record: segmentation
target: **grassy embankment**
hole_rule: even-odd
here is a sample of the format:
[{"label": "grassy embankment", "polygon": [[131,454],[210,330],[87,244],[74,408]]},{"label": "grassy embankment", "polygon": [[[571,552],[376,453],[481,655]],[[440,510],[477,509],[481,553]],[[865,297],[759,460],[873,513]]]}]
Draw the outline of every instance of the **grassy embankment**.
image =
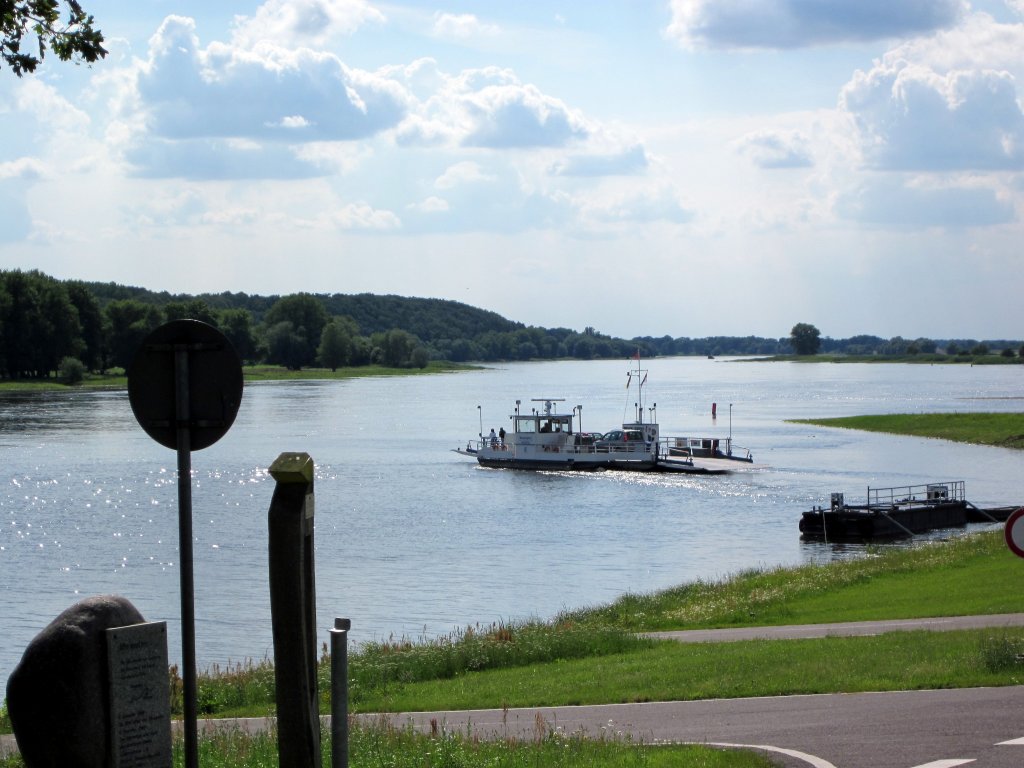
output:
[{"label": "grassy embankment", "polygon": [[911,364],[990,365],[1012,365],[1024,363],[1024,359],[1017,356],[1005,357],[1000,354],[965,354],[951,355],[936,353],[921,353],[914,355],[857,355],[821,353],[812,355],[777,355],[748,359],[757,361],[772,362],[832,363],[907,363]]},{"label": "grassy embankment", "polygon": [[1019,449],[1024,449],[1024,413],[932,413],[920,414],[872,415],[836,418],[793,420],[797,423],[944,439],[953,441]]},{"label": "grassy embankment", "polygon": [[[432,361],[424,368],[392,368],[376,365],[340,368],[335,371],[317,368],[308,368],[295,371],[278,366],[262,365],[249,365],[242,367],[245,382],[295,380],[325,380],[369,377],[430,374],[475,369],[476,365],[436,361]],[[87,374],[82,382],[70,385],[55,377],[39,379],[0,380],[0,392],[23,392],[77,389],[124,389],[127,385],[127,377],[122,369],[116,368],[104,374]]]}]

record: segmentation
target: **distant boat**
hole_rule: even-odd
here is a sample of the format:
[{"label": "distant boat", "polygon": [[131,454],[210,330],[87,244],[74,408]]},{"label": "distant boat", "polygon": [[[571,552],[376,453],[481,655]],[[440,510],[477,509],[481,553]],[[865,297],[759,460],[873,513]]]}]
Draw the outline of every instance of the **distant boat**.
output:
[{"label": "distant boat", "polygon": [[730,472],[731,440],[714,440],[716,449],[703,455],[690,449],[692,438],[661,437],[658,423],[643,421],[643,387],[646,381],[646,372],[642,371],[637,355],[637,369],[628,373],[627,389],[635,382],[638,390],[637,418],[606,434],[582,432],[575,418],[582,420],[582,407],[567,413],[559,410],[565,398],[543,397],[530,400],[538,405],[525,412],[518,400],[510,417],[511,431],[503,435],[492,433],[487,436],[480,434],[479,439],[468,441],[465,447],[453,449],[456,453],[476,459],[484,467],[532,470],[598,470],[602,469],[699,474],[724,474]]}]

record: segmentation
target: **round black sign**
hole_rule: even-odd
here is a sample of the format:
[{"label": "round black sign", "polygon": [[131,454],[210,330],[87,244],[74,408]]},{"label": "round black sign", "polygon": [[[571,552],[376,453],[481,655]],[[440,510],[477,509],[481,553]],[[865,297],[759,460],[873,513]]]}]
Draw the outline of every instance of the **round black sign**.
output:
[{"label": "round black sign", "polygon": [[[229,340],[216,328],[197,320],[175,320],[162,325],[149,334],[138,350],[128,370],[128,393],[133,412],[140,425],[157,442],[171,449],[178,449],[178,432],[187,427],[189,436],[188,450],[196,451],[212,445],[226,433],[233,423],[240,405],[243,387],[241,362]],[[179,398],[185,413],[178,416]]]}]

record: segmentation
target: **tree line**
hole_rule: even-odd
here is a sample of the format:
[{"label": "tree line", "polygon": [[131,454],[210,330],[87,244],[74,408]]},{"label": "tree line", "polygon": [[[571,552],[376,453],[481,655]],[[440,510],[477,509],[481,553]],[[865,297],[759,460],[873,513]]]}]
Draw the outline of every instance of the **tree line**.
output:
[{"label": "tree line", "polygon": [[582,331],[522,325],[491,312],[454,301],[364,294],[253,296],[242,293],[175,295],[114,284],[59,280],[37,271],[0,271],[0,377],[11,379],[51,377],[55,374],[72,381],[88,371],[99,372],[128,367],[143,339],[164,321],[195,318],[218,328],[227,336],[244,362],[281,365],[294,370],[316,366],[330,369],[377,364],[392,367],[425,367],[432,359],[459,362],[573,358],[577,359],[630,358],[638,349],[644,357],[675,355],[768,355],[800,353],[808,328],[818,351],[853,354],[911,354],[944,349],[948,354],[992,348],[1005,351],[1020,348],[1020,341],[930,340],[859,336],[843,340],[824,339],[813,325],[797,324],[790,336],[776,339],[757,337],[656,337],[615,338],[586,326]]}]

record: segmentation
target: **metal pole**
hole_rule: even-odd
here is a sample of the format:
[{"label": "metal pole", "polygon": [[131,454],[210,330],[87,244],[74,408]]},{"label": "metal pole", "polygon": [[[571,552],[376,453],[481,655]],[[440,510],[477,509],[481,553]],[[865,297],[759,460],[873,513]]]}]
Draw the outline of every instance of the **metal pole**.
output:
[{"label": "metal pole", "polygon": [[195,646],[194,586],[192,536],[191,462],[190,458],[191,446],[188,346],[179,343],[175,348],[175,380],[179,522],[179,560],[183,670],[183,722],[185,746],[185,768],[198,768],[197,693]]},{"label": "metal pole", "polygon": [[332,722],[332,768],[348,768],[348,641],[347,636],[351,626],[351,620],[346,618],[335,618],[335,629],[330,630],[331,640],[331,700]]}]

